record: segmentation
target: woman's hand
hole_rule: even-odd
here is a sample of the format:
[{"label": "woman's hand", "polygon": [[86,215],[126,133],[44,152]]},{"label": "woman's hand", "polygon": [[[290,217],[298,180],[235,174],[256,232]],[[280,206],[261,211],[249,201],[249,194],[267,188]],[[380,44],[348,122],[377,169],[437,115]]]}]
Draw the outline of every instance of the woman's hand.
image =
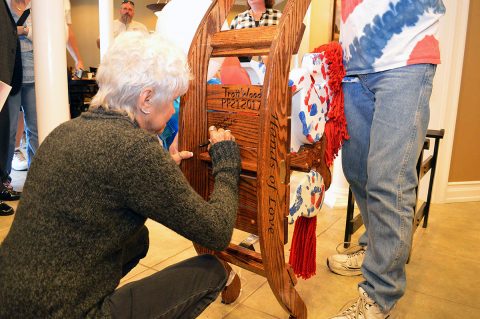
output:
[{"label": "woman's hand", "polygon": [[209,140],[210,142],[209,149],[211,145],[213,145],[218,142],[230,140],[235,141],[235,137],[232,135],[230,130],[225,130],[222,128],[217,129],[215,126],[210,126],[208,130],[209,132]]},{"label": "woman's hand", "polygon": [[178,165],[180,165],[181,161],[185,159],[187,159],[193,157],[193,153],[189,151],[178,151],[177,146],[173,144],[172,144],[169,149],[170,154],[172,158],[176,163]]}]

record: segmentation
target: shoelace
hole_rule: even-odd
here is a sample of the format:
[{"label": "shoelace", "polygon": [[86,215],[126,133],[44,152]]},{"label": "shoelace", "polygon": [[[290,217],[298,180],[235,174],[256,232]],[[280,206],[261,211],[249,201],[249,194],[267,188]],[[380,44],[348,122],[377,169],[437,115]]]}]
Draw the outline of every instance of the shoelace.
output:
[{"label": "shoelace", "polygon": [[351,303],[351,305],[340,314],[348,319],[357,319],[358,317],[358,305],[360,301],[361,297],[359,297],[359,298],[351,300],[345,304],[342,308]]},{"label": "shoelace", "polygon": [[[344,254],[348,255],[356,253],[361,252],[366,249],[364,247],[364,246],[357,244],[353,244],[350,242],[344,242],[337,245],[336,250],[338,254]],[[343,247],[345,244],[349,244],[349,247],[347,248],[343,248]]]},{"label": "shoelace", "polygon": [[362,250],[361,250],[359,251],[358,251],[352,254],[347,254],[347,258],[349,259],[353,259],[359,256],[360,255],[362,255],[366,253]]},{"label": "shoelace", "polygon": [[[356,317],[353,318],[360,318],[361,315],[364,319],[365,318],[365,314],[368,310],[376,305],[376,302],[369,298],[368,295],[364,292],[362,297],[359,298],[357,302],[357,306]],[[383,314],[382,316],[386,319],[390,317],[388,314],[385,318]],[[378,312],[378,309],[374,310]]]}]

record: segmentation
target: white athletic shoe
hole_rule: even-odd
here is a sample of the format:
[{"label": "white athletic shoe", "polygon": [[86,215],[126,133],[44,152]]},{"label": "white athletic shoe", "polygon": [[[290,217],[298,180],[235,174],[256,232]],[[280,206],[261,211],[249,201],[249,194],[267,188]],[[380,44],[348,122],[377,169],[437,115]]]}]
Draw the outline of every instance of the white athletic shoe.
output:
[{"label": "white athletic shoe", "polygon": [[359,245],[355,245],[346,249],[342,251],[339,251],[339,247],[343,245],[343,243],[337,246],[337,250],[338,254],[332,255],[327,258],[327,265],[330,270],[335,273],[340,275],[347,276],[354,276],[361,275],[361,267],[365,256],[366,250],[364,246]]},{"label": "white athletic shoe", "polygon": [[383,313],[377,303],[372,299],[368,295],[360,286],[359,289],[359,298],[348,303],[339,314],[329,319],[386,319],[390,317],[390,313]]},{"label": "white athletic shoe", "polygon": [[17,171],[24,171],[28,169],[28,163],[25,155],[23,152],[22,148],[19,148],[15,149],[13,158],[12,163],[12,168]]}]

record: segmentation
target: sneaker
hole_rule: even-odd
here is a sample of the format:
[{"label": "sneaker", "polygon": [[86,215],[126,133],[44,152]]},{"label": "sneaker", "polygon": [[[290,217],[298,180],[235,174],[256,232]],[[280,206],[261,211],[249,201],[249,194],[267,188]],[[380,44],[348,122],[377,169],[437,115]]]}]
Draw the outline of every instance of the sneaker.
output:
[{"label": "sneaker", "polygon": [[386,319],[390,317],[390,312],[386,313],[382,312],[380,308],[376,302],[368,296],[368,294],[359,286],[359,298],[348,303],[339,314],[329,319]]},{"label": "sneaker", "polygon": [[26,157],[23,152],[21,148],[20,148],[15,149],[15,150],[12,162],[12,168],[17,171],[24,171],[28,169],[28,163]]},{"label": "sneaker", "polygon": [[337,250],[338,254],[332,255],[327,258],[327,265],[330,270],[334,273],[345,276],[356,276],[361,275],[361,267],[365,256],[366,250],[365,246],[355,245],[342,251],[338,248],[344,244],[342,243],[337,246]]}]

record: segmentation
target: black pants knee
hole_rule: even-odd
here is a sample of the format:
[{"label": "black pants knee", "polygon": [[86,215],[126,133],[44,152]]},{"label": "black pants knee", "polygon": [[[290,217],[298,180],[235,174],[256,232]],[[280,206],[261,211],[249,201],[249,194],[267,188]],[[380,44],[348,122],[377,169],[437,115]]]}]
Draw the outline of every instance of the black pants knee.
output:
[{"label": "black pants knee", "polygon": [[106,298],[105,302],[111,310],[112,318],[180,318],[184,319],[197,317],[210,303],[214,301],[225,286],[227,279],[227,273],[223,265],[214,255],[202,255],[194,257],[173,265],[153,275],[135,282],[130,283],[118,289],[110,296]]}]

